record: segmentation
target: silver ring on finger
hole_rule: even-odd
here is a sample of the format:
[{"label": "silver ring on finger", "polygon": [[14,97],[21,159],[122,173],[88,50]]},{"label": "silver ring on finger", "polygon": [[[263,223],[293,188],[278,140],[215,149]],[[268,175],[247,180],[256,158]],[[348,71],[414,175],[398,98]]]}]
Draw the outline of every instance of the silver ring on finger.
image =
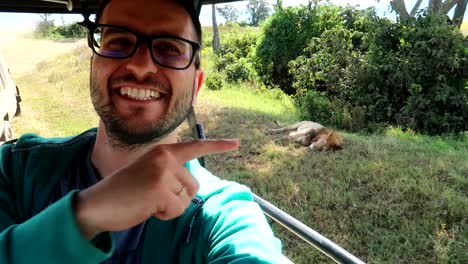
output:
[{"label": "silver ring on finger", "polygon": [[181,186],[180,190],[176,192],[176,195],[178,195],[182,193],[186,188],[186,186],[185,185],[181,185]]}]

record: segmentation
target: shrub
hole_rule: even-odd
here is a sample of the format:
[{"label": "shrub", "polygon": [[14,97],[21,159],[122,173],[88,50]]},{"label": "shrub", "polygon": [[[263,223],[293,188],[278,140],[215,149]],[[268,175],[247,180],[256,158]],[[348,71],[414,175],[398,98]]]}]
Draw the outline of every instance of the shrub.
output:
[{"label": "shrub", "polygon": [[386,122],[417,131],[436,134],[464,131],[468,129],[468,90],[464,86],[464,82],[462,78],[463,60],[463,37],[459,30],[452,25],[448,25],[444,16],[422,14],[415,18],[403,21],[398,24],[383,23],[381,29],[376,31],[372,45],[364,61],[356,73],[354,100],[360,106],[366,106],[366,119],[370,122]]},{"label": "shrub", "polygon": [[292,87],[295,91],[298,103],[304,114],[304,118],[323,122],[344,129],[355,131],[363,129],[365,124],[364,109],[356,104],[350,99],[354,97],[354,90],[355,72],[360,66],[369,46],[368,40],[373,31],[377,17],[374,9],[359,10],[349,7],[339,12],[343,18],[342,23],[331,29],[324,31],[320,36],[311,39],[301,55],[288,63],[289,71],[293,79]]},{"label": "shrub", "polygon": [[227,77],[227,81],[232,82],[239,82],[251,80],[255,78],[256,74],[252,64],[249,60],[245,58],[242,58],[237,61],[231,64],[229,64],[225,67],[224,72],[225,72]]},{"label": "shrub", "polygon": [[56,26],[52,20],[43,20],[38,23],[34,32],[34,35],[39,38],[48,38],[52,39],[69,38],[85,38],[87,33],[86,29],[76,23],[74,23],[67,25]]},{"label": "shrub", "polygon": [[38,38],[43,38],[48,37],[52,29],[53,30],[55,27],[54,22],[52,21],[43,20],[39,22],[38,23],[34,31],[34,36]]},{"label": "shrub", "polygon": [[313,90],[310,90],[305,93],[305,95],[298,98],[298,103],[302,113],[302,117],[309,120],[313,120],[317,122],[326,124],[330,124],[330,115],[333,111],[333,103],[328,98]]},{"label": "shrub", "polygon": [[252,58],[254,55],[258,32],[251,28],[241,28],[237,25],[230,28],[230,31],[223,36],[221,50],[215,58],[215,66],[216,70],[224,72],[229,82],[235,82],[252,80],[256,77],[256,73],[253,67]]},{"label": "shrub", "polygon": [[321,5],[313,7],[292,7],[277,9],[275,13],[266,21],[262,28],[262,33],[256,51],[256,56],[255,67],[258,74],[267,85],[272,85],[280,87],[284,91],[289,94],[294,94],[294,90],[291,85],[293,80],[288,70],[288,63],[303,53],[304,49],[313,37],[318,37],[326,30],[342,24],[342,19],[339,13],[340,7],[332,5]]},{"label": "shrub", "polygon": [[364,129],[365,120],[363,114],[363,109],[357,106],[353,106],[346,102],[344,102],[335,98],[331,99],[323,94],[313,90],[308,90],[304,95],[296,97],[297,98],[296,102],[300,111],[302,119],[311,120],[327,125],[351,131],[359,131]]},{"label": "shrub", "polygon": [[[302,106],[307,105],[306,112],[313,116],[313,111],[329,109],[330,104],[319,104],[315,94],[312,101],[308,91],[315,91],[332,102],[336,125],[352,129],[359,127],[375,128],[390,124],[415,131],[433,134],[460,132],[468,130],[468,90],[463,79],[463,68],[465,64],[463,41],[463,37],[457,28],[447,22],[444,16],[421,14],[415,18],[395,23],[383,18],[378,18],[372,10],[359,12],[348,9],[344,11],[344,23],[322,33],[320,37],[312,38],[302,54],[288,64],[293,78],[293,87]],[[363,121],[365,126],[360,126],[357,120]],[[342,107],[341,111],[336,110],[338,106]]]},{"label": "shrub", "polygon": [[226,77],[221,73],[217,71],[211,71],[207,76],[205,82],[207,89],[212,90],[221,90],[224,85],[225,85],[225,81],[224,81]]},{"label": "shrub", "polygon": [[76,23],[73,23],[73,24],[58,26],[55,28],[55,32],[61,36],[65,38],[85,38],[87,33],[87,29],[81,26]]}]

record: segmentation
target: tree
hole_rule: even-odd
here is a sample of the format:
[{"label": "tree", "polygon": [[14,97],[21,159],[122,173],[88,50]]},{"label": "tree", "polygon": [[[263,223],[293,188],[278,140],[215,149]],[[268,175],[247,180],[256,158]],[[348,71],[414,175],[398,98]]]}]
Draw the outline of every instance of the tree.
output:
[{"label": "tree", "polygon": [[[444,15],[448,15],[449,11],[455,7],[455,11],[451,20],[459,29],[463,21],[464,16],[467,6],[468,0],[429,0],[427,9],[431,12]],[[415,16],[420,7],[422,0],[418,0],[415,5],[409,14],[406,8],[405,0],[391,0],[390,4],[392,8],[397,14],[399,17],[403,19]]]},{"label": "tree", "polygon": [[270,9],[266,0],[250,0],[247,6],[247,12],[250,17],[249,16],[250,24],[250,25],[254,26],[258,26],[260,22],[264,21],[268,16],[270,11]]},{"label": "tree", "polygon": [[217,8],[217,10],[222,17],[227,21],[225,22],[233,22],[237,21],[238,16],[238,12],[234,6],[230,5],[226,5],[222,8]]},{"label": "tree", "polygon": [[219,32],[216,19],[216,9],[215,4],[212,4],[212,15],[213,33],[213,39],[212,41],[213,49],[215,52],[219,52],[221,48],[220,41]]},{"label": "tree", "polygon": [[275,8],[279,9],[277,10],[282,10],[283,7],[282,0],[277,0],[275,6]]},{"label": "tree", "polygon": [[51,17],[51,14],[41,14],[40,17],[41,19],[36,26],[35,31],[34,33],[36,37],[46,37],[55,27],[54,21]]}]

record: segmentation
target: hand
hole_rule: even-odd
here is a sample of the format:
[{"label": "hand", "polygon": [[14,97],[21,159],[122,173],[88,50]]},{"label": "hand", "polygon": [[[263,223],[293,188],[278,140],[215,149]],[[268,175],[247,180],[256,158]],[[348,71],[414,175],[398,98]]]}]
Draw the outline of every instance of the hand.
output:
[{"label": "hand", "polygon": [[199,185],[196,180],[183,165],[187,161],[210,154],[224,152],[237,149],[239,145],[239,140],[199,140],[195,141],[172,144],[159,145],[137,158],[133,163],[106,177],[98,183],[80,192],[75,202],[75,211],[78,223],[84,235],[90,240],[98,234],[107,231],[117,231],[124,230],[139,224],[152,216],[165,220],[173,219],[181,215],[190,204],[191,200],[198,190]]}]

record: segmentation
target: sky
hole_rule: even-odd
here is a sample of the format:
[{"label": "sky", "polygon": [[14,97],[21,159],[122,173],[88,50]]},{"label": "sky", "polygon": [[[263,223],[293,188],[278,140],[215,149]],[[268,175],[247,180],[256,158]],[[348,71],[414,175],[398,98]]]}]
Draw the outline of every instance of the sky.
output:
[{"label": "sky", "polygon": [[[20,28],[18,29],[34,28],[35,24],[40,20],[40,14],[9,13],[4,13],[0,12],[0,29],[9,29]],[[348,5],[358,6],[361,8],[366,8],[374,5],[377,8],[379,15],[388,17],[395,20],[395,14],[389,10],[389,0],[382,0],[378,1],[374,0],[330,0],[332,3],[340,5]],[[74,22],[81,21],[83,16],[79,15],[73,15],[69,14],[59,15],[57,14],[52,17],[57,25],[62,24],[63,21],[67,24]],[[202,7],[200,18],[202,25],[211,25],[211,6],[207,5]],[[283,6],[297,6],[303,4],[307,4],[309,0],[283,0]],[[239,12],[245,11],[248,1],[241,1],[227,4],[233,5]],[[411,10],[417,0],[406,0],[407,9]],[[217,21],[219,23],[223,23],[223,19],[218,14]],[[424,0],[421,6],[423,7],[427,6],[428,0]],[[239,20],[246,20],[246,15],[242,15]],[[266,0],[272,4],[276,2],[276,0]],[[226,4],[220,4],[219,8]],[[466,14],[464,18],[468,18]]]}]

